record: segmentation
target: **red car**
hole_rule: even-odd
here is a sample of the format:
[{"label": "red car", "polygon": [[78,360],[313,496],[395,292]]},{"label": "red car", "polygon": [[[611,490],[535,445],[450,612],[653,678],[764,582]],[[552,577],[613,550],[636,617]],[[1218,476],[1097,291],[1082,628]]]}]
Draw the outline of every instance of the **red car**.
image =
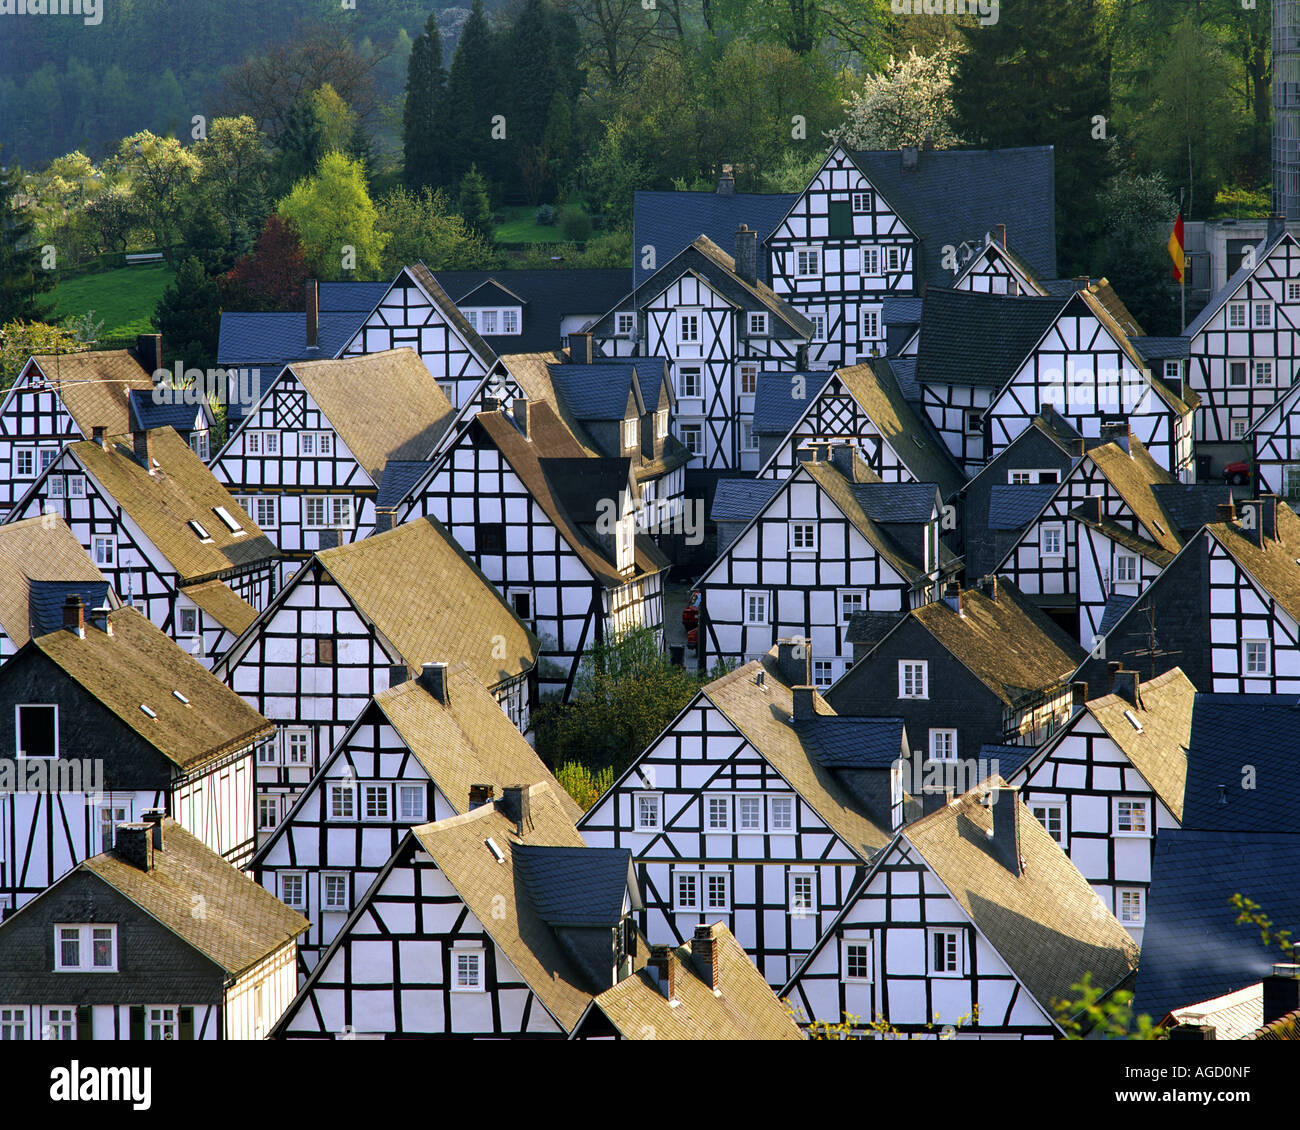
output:
[{"label": "red car", "polygon": [[682,611],[682,622],[684,627],[688,629],[695,628],[698,624],[699,607],[701,598],[700,591],[693,591]]},{"label": "red car", "polygon": [[1233,485],[1246,485],[1250,479],[1250,465],[1243,460],[1225,465],[1224,470],[1224,480]]},{"label": "red car", "polygon": [[698,627],[693,627],[686,632],[686,644],[689,649],[694,650],[698,647]]}]

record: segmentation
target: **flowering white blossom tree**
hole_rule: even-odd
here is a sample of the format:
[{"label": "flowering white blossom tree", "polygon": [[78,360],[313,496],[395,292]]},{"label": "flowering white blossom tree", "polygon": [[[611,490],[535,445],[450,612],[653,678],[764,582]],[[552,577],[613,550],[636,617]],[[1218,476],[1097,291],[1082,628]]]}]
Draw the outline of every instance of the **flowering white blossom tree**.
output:
[{"label": "flowering white blossom tree", "polygon": [[962,143],[953,126],[952,79],[957,50],[950,46],[942,46],[932,55],[924,56],[911,49],[907,58],[900,60],[891,57],[884,73],[866,76],[861,88],[844,101],[846,115],[841,127],[826,136],[839,139],[851,148],[871,150],[889,150],[907,146],[921,146],[929,137],[937,148],[952,147]]}]

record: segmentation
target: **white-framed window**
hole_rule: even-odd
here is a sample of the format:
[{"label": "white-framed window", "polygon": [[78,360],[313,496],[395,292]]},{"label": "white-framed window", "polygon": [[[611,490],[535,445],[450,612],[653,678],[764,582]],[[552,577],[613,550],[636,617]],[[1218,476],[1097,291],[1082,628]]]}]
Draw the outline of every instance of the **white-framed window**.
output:
[{"label": "white-framed window", "polygon": [[44,1008],[45,1018],[41,1037],[47,1040],[77,1040],[76,1008],[72,1007],[53,1006]]},{"label": "white-framed window", "polygon": [[53,704],[21,703],[15,705],[15,727],[16,753],[19,758],[57,758],[59,749],[58,706]]},{"label": "white-framed window", "polygon": [[700,312],[684,311],[678,314],[678,340],[682,343],[700,343]]},{"label": "white-framed window", "polygon": [[876,340],[882,338],[881,327],[881,312],[879,308],[867,308],[862,311],[862,338],[866,340]]},{"label": "white-framed window", "polygon": [[182,607],[177,610],[178,614],[178,636],[185,638],[191,638],[198,635],[198,609],[191,607]]},{"label": "white-framed window", "polygon": [[697,366],[678,366],[678,394],[680,398],[697,398],[701,396],[701,368]]},{"label": "white-framed window", "polygon": [[1144,925],[1145,915],[1145,907],[1144,892],[1142,888],[1130,887],[1118,887],[1115,893],[1115,915],[1122,924],[1136,926]]},{"label": "white-framed window", "polygon": [[0,1041],[26,1041],[28,1037],[28,1027],[27,1010],[23,1007],[6,1007],[0,1009]]},{"label": "white-framed window", "polygon": [[1228,365],[1228,384],[1232,387],[1241,387],[1247,385],[1247,363],[1243,361],[1230,361]]},{"label": "white-framed window", "polygon": [[744,420],[741,425],[741,449],[747,451],[753,451],[759,449],[759,441],[758,436],[754,429],[752,420]]},{"label": "white-framed window", "polygon": [[478,331],[478,309],[466,308],[462,312],[471,328]]},{"label": "white-framed window", "polygon": [[518,618],[526,622],[533,620],[534,604],[533,589],[520,587],[507,589],[507,599]]},{"label": "white-framed window", "polygon": [[279,798],[274,795],[263,794],[258,796],[257,812],[258,830],[263,831],[273,830],[279,823]]},{"label": "white-framed window", "polygon": [[106,800],[101,803],[100,810],[100,850],[106,852],[113,848],[115,840],[115,830],[117,825],[128,821],[130,809],[128,804]]},{"label": "white-framed window", "polygon": [[179,1039],[178,1009],[174,1006],[146,1006],[145,1029],[145,1040],[157,1041],[174,1040]]},{"label": "white-framed window", "polygon": [[1291,279],[1286,281],[1286,301],[1289,303],[1296,302],[1300,302],[1300,280]]},{"label": "white-framed window", "polygon": [[14,477],[27,479],[35,477],[35,469],[36,451],[34,447],[14,447]]},{"label": "white-framed window", "polygon": [[283,731],[286,761],[291,765],[307,765],[311,764],[312,742],[312,731],[308,729],[287,729]]},{"label": "white-framed window", "polygon": [[766,312],[749,312],[748,317],[748,334],[751,336],[766,336],[768,332],[768,316]]},{"label": "white-framed window", "polygon": [[426,790],[423,784],[398,784],[397,789],[398,811],[398,818],[401,822],[410,824],[423,823],[426,818]]},{"label": "white-framed window", "polygon": [[86,480],[84,475],[78,474],[72,474],[68,476],[68,496],[75,498],[85,497],[86,491]]},{"label": "white-framed window", "polygon": [[1273,305],[1268,302],[1256,302],[1253,309],[1254,315],[1254,320],[1253,324],[1255,329],[1271,329],[1273,325]]},{"label": "white-framed window", "polygon": [[1181,361],[1177,360],[1166,360],[1164,366],[1165,377],[1170,380],[1181,378]]},{"label": "white-framed window", "polygon": [[117,924],[56,924],[54,928],[55,946],[55,971],[88,972],[117,972]]},{"label": "white-framed window", "polygon": [[1034,816],[1043,826],[1057,843],[1064,845],[1065,841],[1064,832],[1064,805],[1057,803],[1036,803],[1030,806],[1031,811]]},{"label": "white-framed window", "polygon": [[1270,673],[1270,644],[1268,640],[1254,639],[1242,641],[1243,671],[1244,675],[1266,675]]},{"label": "white-framed window", "polygon": [[1241,440],[1245,438],[1246,433],[1249,422],[1249,417],[1242,415],[1233,415],[1229,421],[1230,440]]},{"label": "white-framed window", "polygon": [[829,659],[813,659],[813,682],[815,686],[823,688],[829,687],[834,680],[834,661]]},{"label": "white-framed window", "polygon": [[480,948],[456,947],[452,951],[452,992],[480,992],[484,990],[484,950]]},{"label": "white-framed window", "polygon": [[774,796],[768,798],[768,829],[771,834],[781,834],[792,835],[796,832],[794,814],[795,808],[793,796]]},{"label": "white-framed window", "polygon": [[279,879],[279,897],[284,904],[293,909],[306,910],[306,888],[305,873],[300,871],[280,872]]},{"label": "white-framed window", "polygon": [[803,312],[812,325],[812,342],[817,343],[825,343],[827,339],[827,332],[828,324],[826,310],[808,309]]},{"label": "white-framed window", "polygon": [[674,872],[673,879],[674,908],[678,911],[696,911],[700,909],[700,872],[696,870],[679,870]]},{"label": "white-framed window", "polygon": [[520,308],[503,308],[501,312],[501,335],[516,335],[520,333]]},{"label": "white-framed window", "polygon": [[657,439],[663,439],[667,437],[668,429],[669,414],[667,409],[660,409],[655,414],[655,435]]},{"label": "white-framed window", "polygon": [[872,200],[873,194],[869,191],[858,191],[850,194],[851,198],[851,209],[853,213],[867,213],[873,211]]},{"label": "white-framed window", "polygon": [[881,275],[880,265],[881,259],[879,246],[873,245],[864,245],[861,249],[861,275],[868,277],[877,277]]},{"label": "white-framed window", "polygon": [[897,273],[902,271],[903,255],[903,250],[900,246],[892,245],[884,248],[884,261],[886,273]]},{"label": "white-framed window", "polygon": [[982,411],[978,409],[967,409],[964,414],[964,430],[967,435],[982,435],[983,431]]},{"label": "white-framed window", "polygon": [[323,873],[321,877],[321,909],[328,911],[345,911],[349,909],[350,901],[348,889],[349,877],[347,873]]},{"label": "white-framed window", "polygon": [[749,625],[769,624],[769,595],[767,591],[757,590],[744,590],[743,596],[745,623]]},{"label": "white-framed window", "polygon": [[189,446],[196,456],[205,463],[210,456],[209,435],[207,428],[193,430],[189,437]]},{"label": "white-framed window", "polygon": [[253,430],[245,433],[245,452],[249,455],[256,455],[275,456],[279,454],[279,433],[271,430]]},{"label": "white-framed window", "polygon": [[625,337],[633,335],[636,327],[636,318],[634,312],[618,312],[616,315],[616,334]]},{"label": "white-framed window", "polygon": [[639,444],[639,420],[636,417],[624,419],[623,432],[624,432],[623,441],[625,448],[636,448]]},{"label": "white-framed window", "polygon": [[930,746],[930,756],[931,760],[948,761],[957,761],[957,729],[931,728],[929,732]]},{"label": "white-framed window", "polygon": [[65,496],[65,481],[62,476],[57,474],[49,477],[47,484],[48,495],[51,500],[62,500]]},{"label": "white-framed window", "polygon": [[866,601],[866,595],[865,590],[841,590],[839,594],[840,610],[840,619],[842,624],[848,624],[854,614],[865,611]]},{"label": "white-framed window", "polygon": [[1115,834],[1124,836],[1145,837],[1151,836],[1149,800],[1142,798],[1114,798]]},{"label": "white-framed window", "polygon": [[806,247],[804,248],[796,248],[794,252],[795,264],[795,277],[810,278],[821,277],[821,258],[820,249],[816,247]]},{"label": "white-framed window", "polygon": [[641,792],[633,794],[633,804],[635,815],[635,830],[640,832],[649,831],[659,831],[662,827],[662,795],[657,792]]},{"label": "white-framed window", "polygon": [[731,903],[730,898],[730,873],[726,871],[704,871],[703,876],[703,908],[706,912],[721,911],[729,911]]},{"label": "white-framed window", "polygon": [[898,663],[899,687],[899,698],[907,698],[924,699],[928,698],[927,682],[928,670],[928,661],[904,660]]},{"label": "white-framed window", "polygon": [[705,796],[704,829],[707,833],[729,833],[732,829],[732,797],[724,796]]},{"label": "white-framed window", "polygon": [[263,530],[274,529],[278,527],[278,497],[273,496],[254,496],[246,499],[240,500],[240,504],[253,519],[256,525]]},{"label": "white-framed window", "polygon": [[693,458],[703,455],[703,440],[702,425],[693,423],[689,424],[680,424],[680,437],[684,447]]},{"label": "white-framed window", "polygon": [[1247,304],[1243,302],[1232,302],[1227,305],[1227,324],[1229,329],[1243,329],[1247,327]]},{"label": "white-framed window", "polygon": [[355,792],[353,786],[349,783],[331,782],[327,785],[327,820],[355,820]]},{"label": "white-framed window", "polygon": [[1273,362],[1269,360],[1254,361],[1253,369],[1255,385],[1268,386],[1274,384],[1273,375]]},{"label": "white-framed window", "polygon": [[1137,555],[1121,553],[1116,556],[1116,573],[1115,578],[1117,583],[1132,583],[1138,580],[1138,568]]},{"label": "white-framed window", "polygon": [[1057,523],[1049,523],[1042,526],[1040,532],[1040,551],[1043,557],[1064,557],[1064,525]]},{"label": "white-framed window", "polygon": [[92,538],[92,559],[97,566],[104,567],[110,567],[116,565],[117,555],[117,540],[115,535],[97,535]]},{"label": "white-framed window", "polygon": [[487,335],[494,335],[497,333],[498,321],[498,311],[494,309],[485,309],[481,312],[480,325],[480,332]]},{"label": "white-framed window", "polygon": [[737,367],[738,371],[738,390],[741,395],[754,395],[756,391],[756,385],[759,365],[755,362],[740,362]]},{"label": "white-framed window", "polygon": [[805,917],[814,913],[816,908],[815,871],[791,871],[789,875],[788,894],[788,908],[790,913],[797,917]]},{"label": "white-framed window", "polygon": [[308,529],[353,529],[352,497],[348,496],[331,495],[329,496],[306,496],[305,501],[304,527]]},{"label": "white-framed window", "polygon": [[763,798],[758,795],[742,795],[736,797],[736,811],[737,831],[744,833],[761,833],[763,829]]},{"label": "white-framed window", "polygon": [[390,786],[385,783],[370,783],[362,785],[362,815],[364,820],[389,820],[391,815],[390,796]]},{"label": "white-framed window", "polygon": [[789,548],[792,553],[815,553],[817,549],[817,527],[815,523],[794,522],[789,525]]},{"label": "white-framed window", "polygon": [[929,933],[929,972],[936,976],[960,976],[962,972],[963,952],[961,933],[957,930],[931,929]]},{"label": "white-framed window", "polygon": [[869,939],[845,938],[843,942],[843,965],[845,982],[854,983],[871,983],[873,979],[872,974],[872,946]]},{"label": "white-framed window", "polygon": [[324,457],[333,455],[333,434],[328,431],[305,431],[300,434],[300,456],[319,456]]}]

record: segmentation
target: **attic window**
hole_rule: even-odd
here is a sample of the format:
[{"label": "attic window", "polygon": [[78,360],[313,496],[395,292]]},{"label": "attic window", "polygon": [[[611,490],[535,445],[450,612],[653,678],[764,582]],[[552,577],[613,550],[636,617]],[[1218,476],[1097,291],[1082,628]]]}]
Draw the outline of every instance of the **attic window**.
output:
[{"label": "attic window", "polygon": [[245,533],[240,524],[230,513],[224,506],[218,506],[213,508],[214,512],[221,521],[233,534],[240,535]]},{"label": "attic window", "polygon": [[505,857],[502,851],[492,838],[489,837],[485,842],[486,846],[492,854],[495,860],[499,864],[504,863]]},{"label": "attic window", "polygon": [[183,704],[189,705],[190,701],[187,697],[178,690],[174,690],[172,693],[177,700]]},{"label": "attic window", "polygon": [[195,534],[199,537],[201,541],[208,542],[212,540],[210,535],[203,525],[198,520],[189,520],[187,524]]},{"label": "attic window", "polygon": [[1124,716],[1137,733],[1143,733],[1143,727],[1131,710],[1124,710]]},{"label": "attic window", "polygon": [[155,711],[145,704],[141,704],[140,709],[146,716],[152,719],[156,719],[157,715]]}]

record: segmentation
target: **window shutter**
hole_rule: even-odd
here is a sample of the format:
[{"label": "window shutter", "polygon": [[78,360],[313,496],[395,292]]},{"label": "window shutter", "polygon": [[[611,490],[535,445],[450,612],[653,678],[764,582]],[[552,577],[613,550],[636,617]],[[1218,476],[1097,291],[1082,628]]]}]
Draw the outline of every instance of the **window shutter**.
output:
[{"label": "window shutter", "polygon": [[142,1041],[145,1037],[145,1024],[144,1015],[145,1011],[143,1006],[130,1006],[129,1039],[133,1041]]},{"label": "window shutter", "polygon": [[829,202],[828,233],[831,238],[853,236],[853,226],[851,208],[851,201],[833,201]]},{"label": "window shutter", "polygon": [[194,1036],[194,1009],[190,1007],[180,1007],[179,1012],[179,1040],[192,1040]]},{"label": "window shutter", "polygon": [[76,1010],[77,1040],[93,1040],[93,1008],[89,1005],[79,1005]]}]

